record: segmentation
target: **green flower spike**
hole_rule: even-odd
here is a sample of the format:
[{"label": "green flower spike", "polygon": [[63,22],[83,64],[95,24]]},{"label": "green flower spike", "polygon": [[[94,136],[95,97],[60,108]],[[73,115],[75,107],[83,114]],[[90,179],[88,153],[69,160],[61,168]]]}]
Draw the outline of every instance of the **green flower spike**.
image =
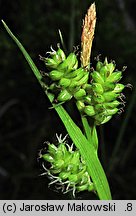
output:
[{"label": "green flower spike", "polygon": [[49,74],[50,81],[49,85],[49,89],[55,96],[56,101],[60,103],[61,102],[65,102],[69,100],[73,97],[77,100],[84,98],[85,95],[86,97],[86,92],[84,89],[84,85],[88,83],[89,77],[89,72],[87,71],[83,68],[82,67],[78,68],[78,62],[77,57],[75,53],[71,53],[66,57],[64,52],[63,51],[59,46],[57,51],[56,51],[51,48],[52,52],[46,52],[50,54],[49,58],[41,58],[45,63],[49,71],[48,76]]},{"label": "green flower spike", "polygon": [[[90,72],[90,77],[91,83],[86,85],[85,89],[86,91],[87,98],[91,97],[90,98],[90,102],[86,100],[81,100],[85,103],[84,109],[81,110],[87,115],[90,116],[94,119],[94,123],[97,125],[103,124],[110,120],[114,114],[115,114],[120,111],[121,108],[117,107],[122,104],[122,90],[126,87],[122,84],[117,82],[122,78],[122,71],[115,71],[115,63],[113,62],[108,63],[107,58],[105,58],[104,64],[100,61],[98,61],[96,65],[96,69],[92,72]],[[94,111],[95,112],[90,112],[89,109],[93,110],[92,109],[92,106]]]},{"label": "green flower spike", "polygon": [[53,184],[55,184],[57,190],[61,189],[63,193],[66,193],[70,191],[73,191],[73,195],[75,198],[75,193],[78,192],[86,190],[91,191],[95,191],[94,186],[87,171],[87,168],[85,162],[82,158],[78,149],[74,150],[73,149],[73,145],[69,146],[66,140],[67,135],[62,140],[62,135],[58,136],[57,134],[57,145],[52,144],[48,143],[48,149],[45,154],[40,153],[40,158],[43,160],[42,165],[45,171],[42,175],[46,174],[51,181],[49,184],[49,186]]}]

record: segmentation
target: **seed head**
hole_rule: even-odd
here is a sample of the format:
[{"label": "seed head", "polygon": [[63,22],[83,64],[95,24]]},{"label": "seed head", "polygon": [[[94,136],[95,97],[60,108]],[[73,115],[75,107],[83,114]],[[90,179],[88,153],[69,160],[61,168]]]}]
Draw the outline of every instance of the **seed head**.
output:
[{"label": "seed head", "polygon": [[91,52],[93,37],[94,39],[94,34],[96,22],[96,10],[95,3],[93,3],[88,10],[87,15],[86,13],[85,20],[83,22],[83,29],[81,39],[81,45],[82,49],[81,54],[81,62],[82,66],[87,67],[89,67],[90,61]]}]

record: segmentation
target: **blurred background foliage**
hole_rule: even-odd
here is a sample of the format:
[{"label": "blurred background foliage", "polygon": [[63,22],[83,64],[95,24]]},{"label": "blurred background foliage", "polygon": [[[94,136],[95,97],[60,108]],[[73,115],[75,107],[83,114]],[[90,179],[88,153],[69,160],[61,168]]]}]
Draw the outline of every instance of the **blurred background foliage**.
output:
[{"label": "blurred background foliage", "polygon": [[[49,110],[50,104],[21,53],[0,24],[0,199],[72,199],[70,194],[63,195],[48,188],[48,179],[44,176],[39,176],[43,171],[40,165],[37,161],[38,155],[38,151],[45,146],[44,141],[56,142],[55,133],[66,135],[66,131],[54,110]],[[100,141],[99,152],[99,156],[108,178],[110,185],[113,199],[136,199],[136,189],[135,185],[136,179],[136,135],[135,131],[136,125],[136,120],[135,116],[136,110],[136,90],[135,86],[136,78],[136,1],[134,0],[96,0],[97,16],[97,22],[91,60],[95,64],[94,57],[100,54],[102,61],[106,55],[109,60],[115,59],[118,69],[122,69],[123,65],[127,65],[127,69],[124,73],[123,83],[132,83],[134,89],[125,88],[126,102],[125,111],[121,114],[116,116],[108,123],[99,128],[98,131]],[[72,51],[74,46],[80,45],[80,39],[82,28],[82,21],[86,12],[92,1],[90,0],[41,0],[37,1],[33,0],[20,0],[16,1],[4,0],[0,0],[0,18],[4,20],[22,43],[38,66],[40,70],[45,70],[43,63],[39,59],[39,54],[45,56],[46,52],[50,50],[51,45],[55,48],[60,41],[58,31],[59,28],[63,35],[67,52]],[[75,109],[68,104],[66,107],[73,117],[78,125],[81,126],[79,116]],[[97,199],[92,194],[86,192],[77,194],[77,199]]]}]

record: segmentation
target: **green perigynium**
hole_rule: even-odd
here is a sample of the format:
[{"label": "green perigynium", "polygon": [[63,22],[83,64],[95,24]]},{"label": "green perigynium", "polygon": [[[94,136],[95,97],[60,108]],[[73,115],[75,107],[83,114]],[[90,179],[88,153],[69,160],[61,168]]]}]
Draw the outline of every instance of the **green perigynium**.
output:
[{"label": "green perigynium", "polygon": [[73,191],[73,196],[75,196],[75,192],[78,192],[86,190],[89,191],[95,191],[94,185],[90,178],[89,173],[88,175],[86,164],[81,155],[79,150],[73,150],[73,145],[70,147],[67,142],[65,137],[62,139],[60,134],[60,137],[57,136],[57,143],[56,145],[48,143],[48,150],[44,153],[40,152],[40,157],[42,160],[42,164],[45,171],[46,172],[42,174],[47,174],[51,181],[48,185],[55,184],[56,189],[61,189],[63,193],[66,193],[70,191]]},{"label": "green perigynium", "polygon": [[49,52],[49,53],[51,57],[52,58],[44,58],[45,62],[47,67],[52,69],[56,69],[59,64],[66,59],[65,53],[58,47],[57,53],[51,46],[51,50],[53,51]]}]

